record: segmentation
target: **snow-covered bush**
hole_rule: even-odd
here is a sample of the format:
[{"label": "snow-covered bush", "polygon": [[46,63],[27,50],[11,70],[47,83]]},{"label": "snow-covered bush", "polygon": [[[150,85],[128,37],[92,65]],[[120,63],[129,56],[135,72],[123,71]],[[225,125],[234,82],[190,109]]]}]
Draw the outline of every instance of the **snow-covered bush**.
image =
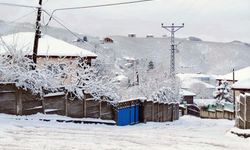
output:
[{"label": "snow-covered bush", "polygon": [[68,91],[69,93],[73,93],[73,95],[80,99],[83,99],[85,94],[91,94],[95,100],[103,100],[103,99],[111,101],[115,101],[119,99],[119,97],[116,93],[116,90],[115,85],[109,77],[102,74],[93,66],[89,66],[85,61],[81,61],[81,59],[77,59],[79,60],[75,60],[72,64],[75,64],[72,66],[79,66],[76,68],[72,67],[67,70],[68,73],[71,78],[70,83],[65,85],[65,87]]},{"label": "snow-covered bush", "polygon": [[173,102],[177,102],[176,97],[176,95],[172,89],[164,87],[163,86],[160,90],[152,94],[152,98],[154,101],[165,102],[169,102],[167,103]]},{"label": "snow-covered bush", "polygon": [[221,80],[223,81],[219,81],[217,86],[216,89],[216,91],[212,94],[214,94],[214,98],[217,99],[217,103],[222,103],[222,104],[226,102],[230,102],[231,103],[233,102],[232,97],[230,91],[231,91],[231,87],[229,83],[227,82],[229,81]]}]

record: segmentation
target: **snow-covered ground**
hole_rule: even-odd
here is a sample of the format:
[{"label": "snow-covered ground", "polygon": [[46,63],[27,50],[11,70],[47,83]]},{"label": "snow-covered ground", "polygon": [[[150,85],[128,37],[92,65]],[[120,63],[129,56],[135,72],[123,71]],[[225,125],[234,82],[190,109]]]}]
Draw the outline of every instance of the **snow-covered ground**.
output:
[{"label": "snow-covered ground", "polygon": [[197,118],[189,116],[181,117],[180,120],[174,122],[160,123],[154,123],[140,124],[132,126],[127,126],[123,127],[103,125],[85,124],[62,123],[50,122],[42,122],[34,120],[16,120],[6,115],[0,114],[0,149],[7,150],[54,150],[73,150],[96,149],[107,149],[111,150],[122,149],[166,149],[170,150],[174,149],[189,150],[219,150],[236,149],[245,150],[250,148],[250,139],[244,139],[236,136],[229,133],[229,130],[234,126],[234,121],[224,120],[209,120]]}]

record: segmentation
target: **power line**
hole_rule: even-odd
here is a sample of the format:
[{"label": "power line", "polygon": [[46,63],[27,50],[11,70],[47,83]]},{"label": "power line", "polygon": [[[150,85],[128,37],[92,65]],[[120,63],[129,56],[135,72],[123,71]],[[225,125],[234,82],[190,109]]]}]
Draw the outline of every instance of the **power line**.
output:
[{"label": "power line", "polygon": [[[52,18],[50,19],[52,19],[64,28],[74,36],[80,39],[80,37],[72,31],[60,21],[58,21],[60,20],[56,18],[49,13],[45,10],[42,11],[46,13],[44,14],[46,14]],[[47,24],[44,26],[48,26],[48,22]]]},{"label": "power line", "polygon": [[13,23],[17,22],[17,21],[22,19],[26,17],[27,17],[37,11],[35,10],[34,10],[30,12],[15,19],[7,23]]},{"label": "power line", "polygon": [[[60,22],[61,19],[57,17],[53,16],[52,17],[52,19],[60,25],[75,37],[78,39],[82,39],[82,37],[80,37],[65,25],[64,26],[64,22],[63,24],[61,20]],[[83,42],[92,48],[93,49],[95,49],[95,47],[89,43],[87,42]],[[51,14],[49,13],[45,10],[42,11],[49,16],[51,16]],[[48,26],[48,24],[46,24],[45,27],[46,29]]]},{"label": "power line", "polygon": [[49,24],[49,21],[50,23],[52,17],[56,11],[70,10],[81,9],[97,8],[102,7],[108,7],[112,6],[125,5],[139,3],[147,2],[152,1],[156,1],[154,0],[139,0],[135,1],[124,2],[116,3],[111,3],[107,4],[95,5],[85,6],[73,7],[69,7],[54,9],[51,14],[50,18],[47,24]]},{"label": "power line", "polygon": [[7,3],[0,3],[0,5],[11,6],[18,7],[31,8],[39,8],[42,6],[37,6],[23,5],[19,4]]}]

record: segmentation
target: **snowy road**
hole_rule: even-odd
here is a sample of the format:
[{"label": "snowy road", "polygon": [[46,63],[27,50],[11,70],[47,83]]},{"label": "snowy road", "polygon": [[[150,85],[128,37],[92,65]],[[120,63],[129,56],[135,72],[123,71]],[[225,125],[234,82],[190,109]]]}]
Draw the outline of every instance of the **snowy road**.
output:
[{"label": "snowy road", "polygon": [[104,125],[93,125],[66,123],[47,122],[16,120],[3,118],[4,115],[0,115],[0,149],[3,150],[74,150],[105,149],[109,150],[132,149],[144,150],[147,149],[151,150],[152,149],[156,150],[160,149],[169,150],[175,149],[188,150],[236,150],[245,150],[250,149],[250,139],[245,139],[237,137],[228,133],[228,130],[233,127],[234,122],[226,120],[203,120],[198,118],[187,116],[181,118],[180,120],[173,123],[153,123],[141,124],[133,126],[120,127]]}]

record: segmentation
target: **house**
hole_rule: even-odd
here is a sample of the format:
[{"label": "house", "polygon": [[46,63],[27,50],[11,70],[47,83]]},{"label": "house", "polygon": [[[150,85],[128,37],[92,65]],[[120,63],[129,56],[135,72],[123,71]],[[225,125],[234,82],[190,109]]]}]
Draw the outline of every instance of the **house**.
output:
[{"label": "house", "polygon": [[136,36],[136,34],[134,33],[130,33],[129,32],[128,37],[133,38],[137,37]]},{"label": "house", "polygon": [[113,39],[109,37],[107,37],[103,39],[103,43],[114,43]]},{"label": "house", "polygon": [[[37,54],[37,64],[41,63],[45,61],[58,61],[58,58],[64,58],[62,63],[69,63],[75,58],[82,58],[87,61],[88,64],[91,64],[92,59],[96,59],[97,55],[96,54],[85,49],[83,49],[53,37],[48,35],[41,35],[39,42]],[[33,52],[33,46],[34,38],[35,34],[32,32],[18,32],[20,33],[10,34],[12,35],[3,36],[1,41],[0,42],[0,54],[8,54],[9,52],[6,47],[6,45],[13,47],[16,51],[21,51],[27,56],[32,56]]]},{"label": "house", "polygon": [[182,100],[183,102],[186,101],[188,105],[189,104],[193,104],[194,102],[194,96],[196,96],[196,94],[192,92],[182,89],[181,88],[180,93],[183,97]]},{"label": "house", "polygon": [[215,90],[215,86],[212,85],[208,83],[198,80],[198,79],[189,78],[187,79],[181,80],[181,88],[185,90],[187,90],[195,93],[197,95],[194,97],[199,98],[211,98],[213,97],[213,93]]},{"label": "house", "polygon": [[146,35],[146,38],[154,38],[154,35],[150,34]]},{"label": "house", "polygon": [[242,80],[239,80],[237,83],[233,84],[233,90],[236,90],[240,92],[240,94],[237,100],[236,105],[237,110],[236,113],[237,117],[236,122],[236,126],[242,129],[250,129],[250,78]]}]

